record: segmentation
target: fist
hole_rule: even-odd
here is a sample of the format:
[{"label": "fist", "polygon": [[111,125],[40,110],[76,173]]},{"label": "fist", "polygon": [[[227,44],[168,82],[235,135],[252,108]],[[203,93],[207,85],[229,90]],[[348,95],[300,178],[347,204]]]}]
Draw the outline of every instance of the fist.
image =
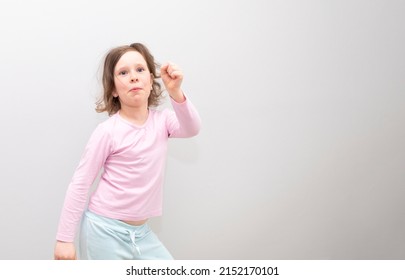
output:
[{"label": "fist", "polygon": [[165,87],[171,96],[181,91],[181,85],[183,78],[183,73],[181,69],[175,64],[170,62],[166,63],[164,63],[161,67],[160,72],[161,70],[161,77]]},{"label": "fist", "polygon": [[77,259],[76,256],[76,252],[74,244],[75,243],[58,241],[56,243],[54,254],[54,259],[57,260],[73,260]]}]

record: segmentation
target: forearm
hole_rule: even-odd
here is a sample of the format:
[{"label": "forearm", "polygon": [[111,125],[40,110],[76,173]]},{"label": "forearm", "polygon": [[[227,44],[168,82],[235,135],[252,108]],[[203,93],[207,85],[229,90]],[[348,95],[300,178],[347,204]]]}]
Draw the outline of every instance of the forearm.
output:
[{"label": "forearm", "polygon": [[176,102],[179,103],[183,103],[186,99],[186,98],[182,90],[180,89],[178,90],[177,90],[173,92],[169,92],[170,97]]},{"label": "forearm", "polygon": [[79,188],[76,186],[71,184],[68,189],[66,195],[60,218],[56,239],[59,241],[68,242],[73,242],[74,240],[78,225],[83,214],[86,204],[88,193],[88,188]]},{"label": "forearm", "polygon": [[187,97],[183,95],[184,99],[183,102],[180,103],[173,99],[172,100],[172,105],[175,113],[177,124],[172,132],[170,136],[175,137],[182,138],[195,136],[199,133],[201,125],[201,120],[199,115],[195,107]]}]

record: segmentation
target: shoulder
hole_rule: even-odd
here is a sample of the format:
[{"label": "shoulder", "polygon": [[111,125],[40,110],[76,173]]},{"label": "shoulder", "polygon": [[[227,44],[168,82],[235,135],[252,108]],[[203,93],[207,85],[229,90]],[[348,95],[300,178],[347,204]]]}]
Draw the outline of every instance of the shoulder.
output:
[{"label": "shoulder", "polygon": [[149,109],[152,116],[155,120],[165,120],[169,117],[175,113],[170,109],[168,108],[160,109],[152,108],[154,109]]},{"label": "shoulder", "polygon": [[107,129],[114,126],[118,119],[118,113],[116,113],[109,117],[105,120],[100,123],[99,123],[97,127],[99,127],[103,129]]},{"label": "shoulder", "polygon": [[117,116],[115,114],[98,124],[95,128],[93,134],[95,134],[99,136],[111,136],[115,126],[115,124],[117,120]]}]

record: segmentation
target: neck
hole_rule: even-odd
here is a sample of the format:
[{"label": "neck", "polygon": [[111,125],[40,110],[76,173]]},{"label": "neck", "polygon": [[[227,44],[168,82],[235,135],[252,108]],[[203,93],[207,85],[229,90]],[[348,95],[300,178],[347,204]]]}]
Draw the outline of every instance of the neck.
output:
[{"label": "neck", "polygon": [[148,117],[149,111],[146,105],[141,107],[130,107],[132,108],[126,107],[122,107],[119,112],[120,116],[128,121],[137,125],[141,125],[145,123]]}]

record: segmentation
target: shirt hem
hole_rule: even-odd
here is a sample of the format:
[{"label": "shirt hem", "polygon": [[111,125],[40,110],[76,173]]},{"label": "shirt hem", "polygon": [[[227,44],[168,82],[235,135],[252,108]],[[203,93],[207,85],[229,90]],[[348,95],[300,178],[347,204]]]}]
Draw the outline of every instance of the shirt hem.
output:
[{"label": "shirt hem", "polygon": [[136,216],[128,214],[119,213],[108,211],[98,211],[98,210],[91,207],[89,207],[88,210],[98,215],[113,219],[119,220],[132,221],[140,221],[154,217],[161,216],[162,214],[162,209],[155,210],[142,215],[138,215]]}]

